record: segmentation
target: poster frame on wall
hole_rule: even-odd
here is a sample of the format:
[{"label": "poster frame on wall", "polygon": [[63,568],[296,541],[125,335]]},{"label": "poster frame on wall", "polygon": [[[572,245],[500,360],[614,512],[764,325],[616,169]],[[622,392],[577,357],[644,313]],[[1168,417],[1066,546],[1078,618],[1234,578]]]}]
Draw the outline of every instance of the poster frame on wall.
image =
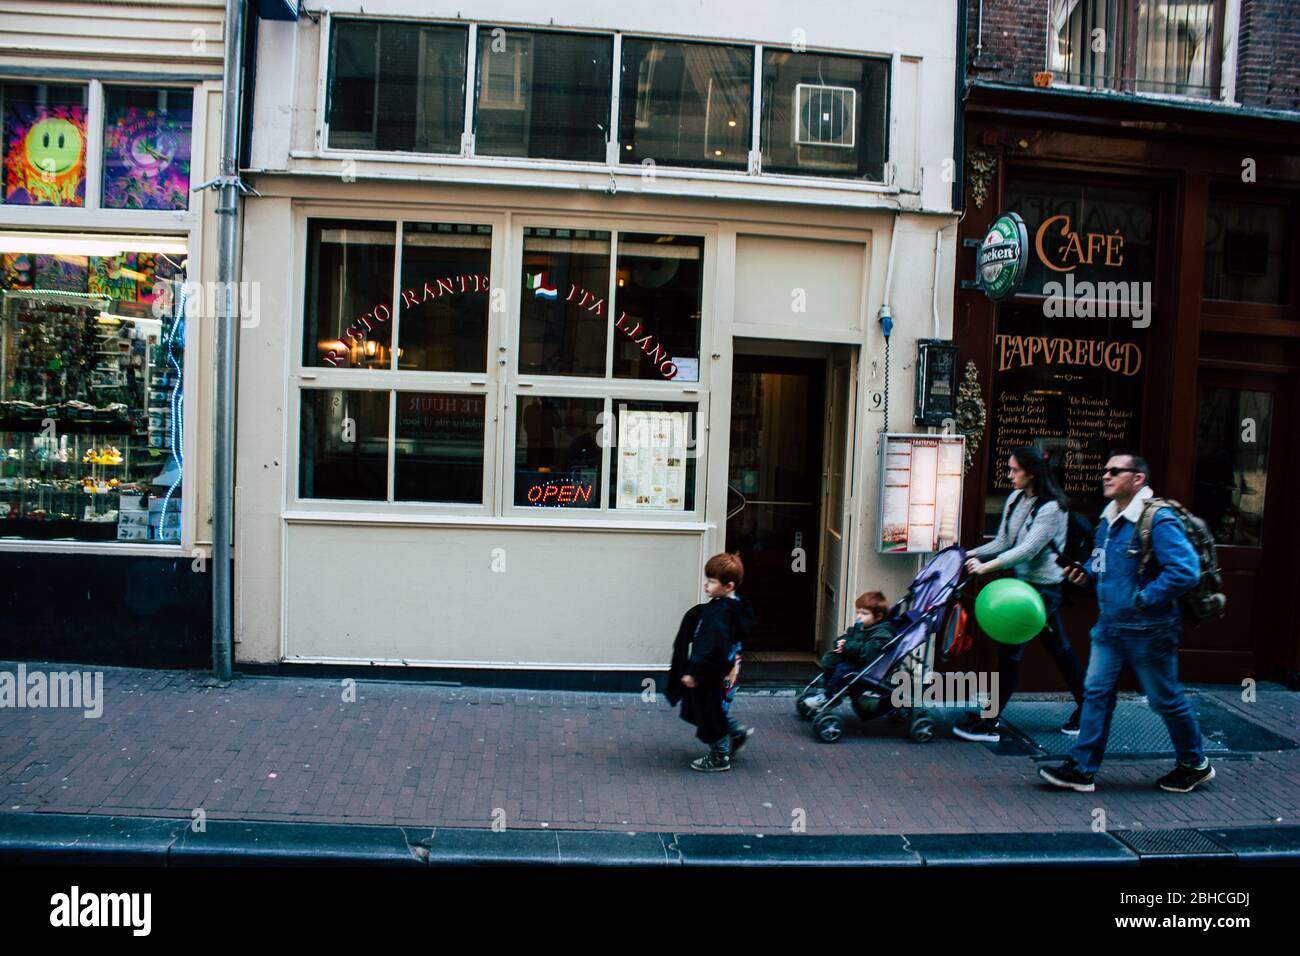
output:
[{"label": "poster frame on wall", "polygon": [[[953,543],[957,542],[961,528],[965,468],[961,464],[965,457],[965,436],[960,434],[885,432],[880,435],[879,453],[877,517],[875,536],[875,548],[878,553],[908,555],[936,553],[936,547],[919,548],[910,546],[906,540],[901,548],[888,544],[885,540],[885,504],[889,461],[888,454],[891,443],[906,443],[915,447],[922,444],[949,444],[956,448],[956,459],[960,465],[956,480],[955,515],[950,519],[954,530]],[[909,483],[909,502],[912,497]],[[909,506],[909,520],[912,511]]]}]

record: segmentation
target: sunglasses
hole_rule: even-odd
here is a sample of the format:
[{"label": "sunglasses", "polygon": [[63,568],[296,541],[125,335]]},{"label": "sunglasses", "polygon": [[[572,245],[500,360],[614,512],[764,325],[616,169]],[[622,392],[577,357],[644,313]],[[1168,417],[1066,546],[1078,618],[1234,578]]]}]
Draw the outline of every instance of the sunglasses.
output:
[{"label": "sunglasses", "polygon": [[1111,467],[1102,470],[1102,476],[1116,477],[1123,473],[1137,473],[1139,470],[1132,468],[1128,468]]}]

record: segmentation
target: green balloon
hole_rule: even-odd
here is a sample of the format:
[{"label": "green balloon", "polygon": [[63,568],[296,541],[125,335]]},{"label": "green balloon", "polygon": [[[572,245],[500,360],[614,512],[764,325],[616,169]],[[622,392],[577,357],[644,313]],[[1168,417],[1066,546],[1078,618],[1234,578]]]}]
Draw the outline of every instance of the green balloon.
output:
[{"label": "green balloon", "polygon": [[1044,628],[1046,620],[1045,606],[1041,597],[1030,584],[1015,578],[1003,578],[993,582],[982,589],[975,601],[975,617],[980,626],[992,639],[1005,644],[1020,644],[1032,639]]}]

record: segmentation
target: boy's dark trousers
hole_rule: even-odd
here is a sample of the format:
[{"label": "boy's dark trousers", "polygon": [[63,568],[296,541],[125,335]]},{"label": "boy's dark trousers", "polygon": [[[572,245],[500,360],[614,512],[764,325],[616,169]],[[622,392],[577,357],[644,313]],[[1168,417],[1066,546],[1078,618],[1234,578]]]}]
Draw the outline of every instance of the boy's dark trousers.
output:
[{"label": "boy's dark trousers", "polygon": [[839,692],[848,682],[851,676],[859,671],[863,665],[853,658],[841,653],[836,654],[833,650],[828,652],[820,659],[820,666],[823,672],[823,684],[822,693],[828,698]]}]

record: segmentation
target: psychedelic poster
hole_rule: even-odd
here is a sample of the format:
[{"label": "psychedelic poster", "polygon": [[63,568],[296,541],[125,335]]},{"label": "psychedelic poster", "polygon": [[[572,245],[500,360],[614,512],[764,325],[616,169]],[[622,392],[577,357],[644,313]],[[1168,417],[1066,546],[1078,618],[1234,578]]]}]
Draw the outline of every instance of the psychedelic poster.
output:
[{"label": "psychedelic poster", "polygon": [[19,99],[6,100],[3,121],[4,155],[4,202],[8,204],[78,206],[85,205],[86,111],[84,106],[63,104],[41,104]]},{"label": "psychedelic poster", "polygon": [[134,105],[112,104],[111,99],[107,105],[105,131],[103,205],[107,208],[132,208],[158,210],[187,209],[190,176],[191,142],[191,110],[144,108]]}]

